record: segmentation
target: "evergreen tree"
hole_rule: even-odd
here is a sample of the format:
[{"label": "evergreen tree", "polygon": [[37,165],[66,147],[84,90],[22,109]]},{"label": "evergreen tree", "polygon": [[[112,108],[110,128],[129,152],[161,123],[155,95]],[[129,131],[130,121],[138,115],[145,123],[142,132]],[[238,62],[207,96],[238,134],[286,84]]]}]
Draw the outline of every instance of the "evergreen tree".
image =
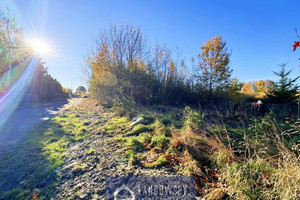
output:
[{"label": "evergreen tree", "polygon": [[296,102],[298,97],[297,96],[297,90],[299,89],[299,85],[296,84],[297,79],[298,81],[299,76],[293,79],[292,79],[288,77],[290,74],[292,70],[287,71],[286,68],[286,64],[282,64],[281,66],[281,70],[278,72],[274,72],[275,75],[279,76],[279,81],[275,83],[273,87],[270,88],[268,93],[267,94],[267,95],[269,102],[273,103],[284,104],[291,104]]},{"label": "evergreen tree", "polygon": [[45,65],[45,62],[40,59],[38,65],[37,64],[35,75],[31,84],[31,86],[28,91],[28,93],[32,94],[36,94],[38,98],[38,101],[50,101],[56,98],[66,98],[67,94],[63,92],[63,89],[60,83],[49,74],[47,68],[43,65]]}]

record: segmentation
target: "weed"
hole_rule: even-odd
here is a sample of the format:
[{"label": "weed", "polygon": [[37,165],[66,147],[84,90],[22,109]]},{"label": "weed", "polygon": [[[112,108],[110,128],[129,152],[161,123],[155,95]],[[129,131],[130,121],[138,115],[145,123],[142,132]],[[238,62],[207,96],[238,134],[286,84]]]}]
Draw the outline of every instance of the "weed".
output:
[{"label": "weed", "polygon": [[3,198],[7,200],[20,200],[29,199],[27,198],[31,196],[31,191],[27,189],[25,190],[24,190],[20,188],[14,188],[13,190],[9,191],[4,194]]},{"label": "weed", "polygon": [[153,147],[166,148],[168,145],[170,141],[170,138],[165,136],[166,135],[160,134],[156,135],[155,135],[152,137],[150,146]]},{"label": "weed", "polygon": [[94,155],[96,151],[94,148],[90,148],[87,152],[87,155]]},{"label": "weed", "polygon": [[139,141],[137,137],[133,136],[134,137],[128,137],[124,143],[124,144],[125,147],[129,147],[136,151],[139,150],[141,150],[143,147],[142,143]]},{"label": "weed", "polygon": [[190,107],[186,106],[184,111],[185,121],[185,125],[189,126],[194,129],[199,129],[204,128],[204,114],[200,114],[199,112],[193,111]]},{"label": "weed", "polygon": [[163,166],[167,164],[167,161],[165,157],[163,156],[161,156],[157,158],[154,162],[150,163],[146,163],[145,166],[146,167],[152,168],[155,167]]},{"label": "weed", "polygon": [[127,135],[128,136],[138,135],[139,134],[143,132],[151,132],[153,130],[150,126],[142,124],[139,124],[135,126],[134,127]]},{"label": "weed", "polygon": [[145,146],[151,142],[152,135],[148,132],[146,133],[140,133],[138,137],[137,138],[139,142]]},{"label": "weed", "polygon": [[143,124],[148,125],[152,124],[155,120],[156,119],[152,116],[148,115],[141,115],[141,116],[144,120],[143,119]]}]

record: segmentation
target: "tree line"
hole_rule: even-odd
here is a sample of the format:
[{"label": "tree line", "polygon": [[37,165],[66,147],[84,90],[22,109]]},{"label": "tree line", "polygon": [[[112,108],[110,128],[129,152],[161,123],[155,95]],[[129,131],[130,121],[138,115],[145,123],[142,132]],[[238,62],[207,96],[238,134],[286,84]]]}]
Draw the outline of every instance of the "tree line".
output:
[{"label": "tree line", "polygon": [[[22,74],[29,64],[34,57],[38,57],[34,53],[32,49],[27,43],[24,39],[22,29],[17,25],[17,21],[8,9],[1,9],[0,12],[0,94],[3,93],[11,87],[18,79]],[[49,101],[55,98],[60,97],[67,97],[67,94],[63,92],[61,84],[49,74],[45,66],[45,62],[40,58],[39,58],[34,70],[33,79],[26,93],[28,95],[36,96],[35,101]]]},{"label": "tree line", "polygon": [[89,81],[89,90],[92,96],[104,103],[111,106],[115,103],[120,102],[136,103],[144,105],[156,104],[171,105],[182,105],[195,104],[201,102],[208,102],[216,100],[216,93],[225,95],[227,91],[234,92],[231,86],[231,76],[232,70],[228,67],[230,53],[227,49],[226,44],[219,35],[208,42],[202,48],[202,53],[197,58],[197,72],[192,75],[188,71],[183,59],[181,57],[180,53],[173,51],[167,47],[159,44],[151,46],[142,33],[141,28],[136,28],[130,25],[112,26],[108,29],[102,32],[95,48],[86,59],[86,64],[84,70],[86,76]]},{"label": "tree line", "polygon": [[193,61],[192,71],[188,69],[180,53],[160,44],[150,45],[141,30],[131,25],[113,25],[106,29],[100,32],[100,36],[96,42],[96,47],[91,51],[86,59],[86,64],[83,69],[89,84],[89,93],[105,105],[110,106],[120,103],[126,103],[130,104],[135,103],[144,105],[159,104],[176,106],[206,104],[204,105],[215,104],[226,101],[241,100],[246,91],[254,90],[262,94],[273,102],[278,101],[272,97],[278,96],[277,91],[284,87],[288,93],[294,96],[285,103],[294,103],[297,98],[296,96],[299,86],[295,84],[297,79],[291,80],[288,79],[289,72],[282,68],[284,74],[276,74],[286,81],[284,82],[275,83],[271,81],[259,81],[251,86],[250,83],[246,84],[239,82],[237,78],[231,76],[233,72],[230,68],[230,56],[231,54],[221,36],[216,36],[209,40],[201,47],[201,51]]}]

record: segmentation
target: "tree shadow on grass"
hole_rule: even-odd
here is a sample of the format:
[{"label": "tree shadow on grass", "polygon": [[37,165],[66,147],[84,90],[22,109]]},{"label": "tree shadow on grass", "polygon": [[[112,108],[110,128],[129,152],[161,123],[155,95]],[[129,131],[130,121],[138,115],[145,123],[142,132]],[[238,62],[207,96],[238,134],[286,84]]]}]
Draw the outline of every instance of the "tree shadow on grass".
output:
[{"label": "tree shadow on grass", "polygon": [[68,144],[74,140],[74,136],[70,133],[63,130],[63,126],[55,118],[44,122],[30,133],[26,138],[24,142],[18,145],[15,149],[8,153],[3,157],[0,158],[0,200],[19,200],[32,199],[35,197],[43,199],[49,199],[55,191],[56,186],[60,178],[56,173],[55,170],[59,165],[63,163],[64,153]]}]

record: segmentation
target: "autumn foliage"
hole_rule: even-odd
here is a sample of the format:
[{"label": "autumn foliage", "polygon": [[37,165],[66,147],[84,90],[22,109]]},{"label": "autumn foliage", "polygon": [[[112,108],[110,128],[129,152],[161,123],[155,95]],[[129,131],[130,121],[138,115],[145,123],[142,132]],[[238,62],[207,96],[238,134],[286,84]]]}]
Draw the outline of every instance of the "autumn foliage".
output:
[{"label": "autumn foliage", "polygon": [[[219,36],[213,38],[205,43],[201,48],[201,52],[198,56],[197,69],[200,73],[194,74],[195,70],[189,71],[182,58],[180,52],[159,44],[153,46],[148,43],[143,35],[141,30],[130,25],[126,26],[111,26],[106,31],[102,31],[97,42],[97,46],[86,59],[86,65],[84,69],[88,81],[90,85],[90,94],[101,102],[110,106],[119,103],[135,103],[144,105],[157,104],[177,106],[184,105],[195,105],[212,101],[217,97],[217,92],[222,92],[222,95],[235,87],[230,87],[232,70],[228,67],[230,53],[227,49],[226,44]],[[212,72],[213,76],[208,75]]]},{"label": "autumn foliage", "polygon": [[300,42],[299,41],[295,41],[293,47],[293,51],[295,51],[297,47],[299,47],[300,46]]}]

